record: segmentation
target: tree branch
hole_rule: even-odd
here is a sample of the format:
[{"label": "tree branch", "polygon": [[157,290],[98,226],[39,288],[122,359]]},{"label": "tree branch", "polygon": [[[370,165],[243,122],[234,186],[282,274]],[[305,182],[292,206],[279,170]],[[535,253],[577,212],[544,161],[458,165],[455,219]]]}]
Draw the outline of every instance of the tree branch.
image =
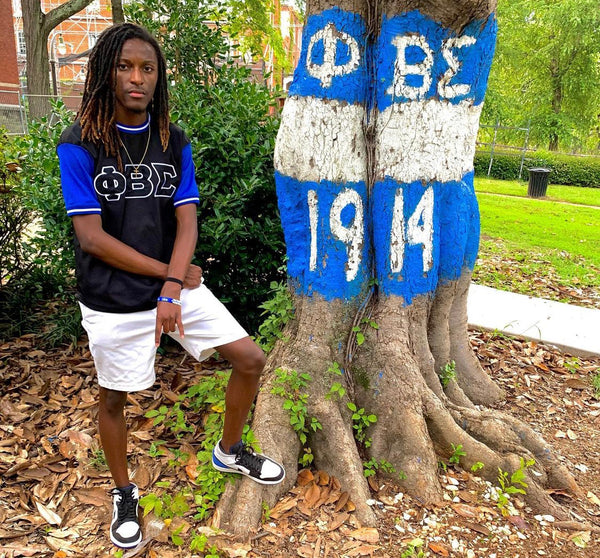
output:
[{"label": "tree branch", "polygon": [[87,6],[91,4],[92,0],[68,0],[68,1],[60,5],[44,15],[44,20],[43,27],[45,32],[48,33],[63,21],[80,11]]}]

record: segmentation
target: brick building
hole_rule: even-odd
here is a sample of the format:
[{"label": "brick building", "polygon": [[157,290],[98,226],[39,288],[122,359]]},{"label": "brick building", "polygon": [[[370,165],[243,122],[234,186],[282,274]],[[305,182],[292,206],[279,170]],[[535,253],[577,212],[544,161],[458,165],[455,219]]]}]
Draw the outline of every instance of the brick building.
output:
[{"label": "brick building", "polygon": [[[92,48],[101,32],[112,24],[110,4],[110,0],[94,0],[85,8],[62,23],[50,32],[48,39],[48,49],[52,87],[57,94],[67,98],[67,104],[74,104],[68,102],[68,97],[72,95],[76,97],[81,93],[85,79],[85,74],[87,59],[86,53]],[[19,71],[22,79],[25,75],[26,49],[23,31],[23,24],[20,0],[13,0],[13,18],[17,44]],[[63,4],[65,0],[41,0],[42,11],[46,13]]]},{"label": "brick building", "polygon": [[[16,45],[12,19],[5,17],[0,17],[0,125],[5,127],[12,131],[14,127],[20,126],[19,97],[19,76]],[[11,0],[0,0],[0,14],[10,14],[12,10],[11,4]]]},{"label": "brick building", "polygon": [[[94,0],[85,8],[51,31],[48,40],[49,69],[53,94],[60,96],[71,109],[78,106],[86,75],[87,53],[94,45],[101,32],[112,24],[110,0]],[[14,14],[12,19],[5,17],[0,19],[0,92],[0,106],[4,103],[19,105],[19,91],[26,96],[26,46],[24,38],[21,0],[0,0],[0,14]],[[284,71],[280,61],[275,60],[271,49],[266,47],[261,59],[250,62],[256,79],[262,80],[269,76],[267,84],[271,87],[286,89],[300,54],[302,26],[293,0],[277,0],[272,18],[273,24],[281,29],[289,64]],[[42,11],[46,13],[63,4],[65,0],[41,0]],[[0,127],[5,122],[0,116]],[[233,56],[240,54],[232,51]],[[11,92],[3,94],[4,90]]]}]

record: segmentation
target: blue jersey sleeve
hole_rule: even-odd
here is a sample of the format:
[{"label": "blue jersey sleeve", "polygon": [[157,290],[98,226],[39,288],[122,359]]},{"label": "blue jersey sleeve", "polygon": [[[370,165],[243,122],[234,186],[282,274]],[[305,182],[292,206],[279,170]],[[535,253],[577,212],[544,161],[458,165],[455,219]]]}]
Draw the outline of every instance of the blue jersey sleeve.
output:
[{"label": "blue jersey sleeve", "polygon": [[199,204],[199,194],[195,178],[195,171],[192,156],[191,144],[189,143],[182,148],[181,178],[179,186],[174,196],[173,201],[175,207],[192,203]]},{"label": "blue jersey sleeve", "polygon": [[92,157],[83,147],[67,143],[63,143],[56,148],[59,159],[63,195],[68,216],[87,214],[101,214],[101,207],[93,185],[93,169],[94,165]]}]

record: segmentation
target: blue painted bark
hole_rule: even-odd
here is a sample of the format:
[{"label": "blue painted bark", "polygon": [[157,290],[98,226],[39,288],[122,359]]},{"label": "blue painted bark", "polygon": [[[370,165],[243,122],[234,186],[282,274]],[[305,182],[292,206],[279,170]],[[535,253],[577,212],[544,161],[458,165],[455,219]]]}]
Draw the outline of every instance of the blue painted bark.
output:
[{"label": "blue painted bark", "polygon": [[[276,184],[288,255],[288,271],[294,291],[309,296],[317,292],[327,300],[339,298],[349,300],[363,293],[370,279],[377,278],[382,294],[399,296],[409,305],[415,296],[433,294],[440,282],[458,279],[465,268],[472,270],[478,249],[479,217],[473,186],[472,155],[475,145],[480,104],[484,97],[495,42],[496,24],[493,14],[487,20],[473,21],[458,34],[416,11],[389,18],[384,16],[377,42],[371,47],[367,46],[366,26],[361,17],[336,8],[309,17],[304,31],[303,50],[289,93],[291,103],[303,97],[322,118],[336,116],[332,107],[348,104],[364,109],[365,125],[376,118],[377,147],[371,186],[367,166],[357,168],[340,182],[319,174],[318,163],[313,163],[313,181],[302,180],[302,169],[277,167]],[[295,151],[320,151],[337,139],[300,136]],[[414,122],[413,113],[426,112],[427,120]],[[350,145],[337,156],[355,157]],[[388,122],[403,127],[390,134]],[[436,148],[428,156],[424,151],[428,145]],[[310,163],[310,153],[303,158]]]}]

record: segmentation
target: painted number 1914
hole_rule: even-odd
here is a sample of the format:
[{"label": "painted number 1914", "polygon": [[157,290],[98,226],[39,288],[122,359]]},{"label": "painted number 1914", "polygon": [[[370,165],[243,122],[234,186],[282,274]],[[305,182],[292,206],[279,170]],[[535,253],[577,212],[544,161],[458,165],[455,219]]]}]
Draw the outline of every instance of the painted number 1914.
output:
[{"label": "painted number 1914", "polygon": [[[422,246],[422,259],[423,273],[430,271],[433,266],[433,225],[434,191],[430,186],[425,191],[412,214],[405,218],[404,196],[401,187],[396,190],[392,215],[389,261],[391,273],[401,273],[404,263],[404,254],[407,246]],[[356,278],[361,262],[365,233],[364,205],[361,196],[352,188],[345,188],[338,193],[329,209],[329,228],[333,237],[346,245],[347,260],[345,268],[346,280],[349,282]],[[316,271],[319,259],[318,237],[319,217],[319,203],[317,190],[309,190],[307,196],[310,230],[310,252],[309,265],[310,271]],[[342,213],[348,207],[352,208],[355,217],[347,224],[343,224]]]}]

